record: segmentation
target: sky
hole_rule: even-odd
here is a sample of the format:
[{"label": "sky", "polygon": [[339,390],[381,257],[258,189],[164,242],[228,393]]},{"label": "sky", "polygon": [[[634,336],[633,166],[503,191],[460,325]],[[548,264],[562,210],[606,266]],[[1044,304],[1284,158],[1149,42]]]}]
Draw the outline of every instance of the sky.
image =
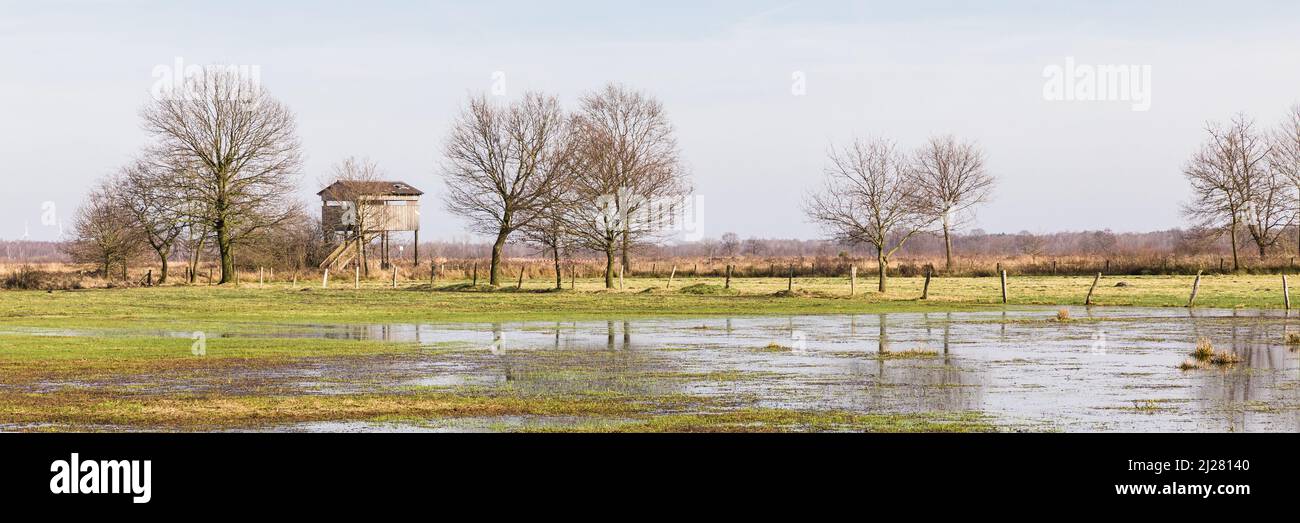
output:
[{"label": "sky", "polygon": [[[0,1],[0,239],[55,240],[66,236],[76,206],[94,182],[126,163],[149,141],[138,117],[163,67],[220,64],[256,66],[262,86],[296,113],[304,155],[301,198],[316,209],[314,194],[334,163],[348,156],[369,157],[388,174],[424,190],[421,239],[472,240],[462,221],[444,211],[441,149],[451,120],[469,96],[483,92],[507,102],[532,89],[556,94],[568,108],[585,92],[614,81],[659,97],[674,122],[682,156],[699,199],[702,235],[815,239],[823,235],[801,212],[801,197],[821,184],[828,148],[859,138],[884,137],[912,149],[934,135],[949,134],[979,143],[998,187],[970,225],[991,232],[1092,230],[1145,231],[1182,226],[1181,206],[1190,196],[1180,168],[1204,138],[1204,125],[1244,111],[1264,127],[1275,125],[1300,97],[1300,2],[787,2],[783,1],[533,2],[262,1]],[[1097,100],[1068,99],[1045,92],[1053,70],[1068,62],[1087,68],[1130,66],[1141,72],[1120,85],[1142,95],[1149,109],[1114,95]],[[1078,67],[1065,79],[1084,99]]]}]

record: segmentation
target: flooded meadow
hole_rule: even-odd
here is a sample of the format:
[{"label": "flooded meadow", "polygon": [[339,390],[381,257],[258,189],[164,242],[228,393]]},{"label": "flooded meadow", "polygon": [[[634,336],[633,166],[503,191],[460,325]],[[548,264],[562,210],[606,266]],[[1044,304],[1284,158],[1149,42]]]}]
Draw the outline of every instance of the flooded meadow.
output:
[{"label": "flooded meadow", "polygon": [[[1167,432],[1300,431],[1300,354],[1287,341],[1288,316],[1280,311],[1205,309],[1080,307],[951,312],[472,323],[312,324],[246,323],[203,333],[209,339],[360,340],[412,344],[419,349],[398,353],[290,360],[273,366],[223,366],[194,372],[138,374],[125,379],[47,381],[28,388],[39,392],[71,388],[148,390],[151,394],[180,393],[312,395],[383,394],[430,391],[497,394],[504,391],[529,397],[613,395],[645,399],[690,398],[672,414],[688,413],[700,401],[712,412],[742,409],[845,412],[866,414],[979,413],[1002,431]],[[481,431],[558,428],[594,422],[585,416],[501,416],[389,421],[332,421],[265,425],[254,430],[462,430]],[[62,336],[143,336],[191,338],[189,331],[59,330],[7,328],[7,334]],[[1184,370],[1177,367],[1201,339],[1238,356],[1235,365]],[[617,416],[599,422],[619,423]]]}]

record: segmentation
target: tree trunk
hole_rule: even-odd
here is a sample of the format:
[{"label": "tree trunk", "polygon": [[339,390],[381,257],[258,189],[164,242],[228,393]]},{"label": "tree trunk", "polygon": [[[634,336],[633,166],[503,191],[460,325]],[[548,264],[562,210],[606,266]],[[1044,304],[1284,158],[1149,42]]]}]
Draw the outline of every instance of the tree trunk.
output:
[{"label": "tree trunk", "polygon": [[614,275],[615,253],[616,246],[611,243],[606,247],[607,262],[605,270],[605,289],[614,289]]},{"label": "tree trunk", "polygon": [[887,284],[887,258],[883,252],[883,248],[878,248],[878,279],[879,277],[878,291],[882,293],[886,292]]},{"label": "tree trunk", "polygon": [[558,249],[553,249],[553,258],[556,277],[556,290],[562,290],[562,275],[561,258]]},{"label": "tree trunk", "polygon": [[622,266],[626,269],[630,267],[629,240],[629,235],[627,230],[625,229],[623,234],[621,246],[621,258]]},{"label": "tree trunk", "polygon": [[943,222],[942,229],[944,241],[946,262],[945,260],[945,270],[950,272],[953,268],[952,243],[950,233],[950,226],[948,214],[946,212],[943,217]]},{"label": "tree trunk", "polygon": [[224,284],[234,282],[234,264],[232,243],[224,226],[219,225],[216,229],[218,247],[221,261],[221,277],[218,284]]},{"label": "tree trunk", "polygon": [[1238,222],[1235,216],[1231,221],[1230,228],[1230,239],[1233,262],[1233,271],[1236,272],[1240,270],[1237,241],[1237,230]]},{"label": "tree trunk", "polygon": [[169,265],[168,263],[169,251],[165,249],[158,251],[161,266],[159,276],[156,283],[161,286],[165,283],[168,275],[168,269]]},{"label": "tree trunk", "polygon": [[490,268],[489,285],[494,286],[498,286],[501,259],[503,248],[508,238],[509,230],[502,228],[499,232],[497,237],[493,245],[491,255]]},{"label": "tree trunk", "polygon": [[193,284],[197,282],[197,270],[199,265],[203,247],[206,242],[206,237],[200,237],[190,254],[189,269],[190,267],[189,283]]}]

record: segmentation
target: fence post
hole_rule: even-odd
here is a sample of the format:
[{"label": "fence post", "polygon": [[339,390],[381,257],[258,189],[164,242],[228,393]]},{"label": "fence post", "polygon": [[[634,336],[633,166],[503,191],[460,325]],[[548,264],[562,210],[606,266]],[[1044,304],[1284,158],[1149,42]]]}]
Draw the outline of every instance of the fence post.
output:
[{"label": "fence post", "polygon": [[147,270],[146,281],[146,286],[148,287],[152,287],[152,269]]},{"label": "fence post", "polygon": [[1006,283],[1007,279],[1007,274],[1005,270],[1000,272],[1001,285],[1002,303],[1007,305],[1007,287]]},{"label": "fence post", "polygon": [[856,284],[857,272],[856,265],[850,265],[850,297],[854,296],[856,291]]},{"label": "fence post", "polygon": [[210,287],[212,284],[213,275],[213,271],[212,267],[209,267],[207,275],[207,282]]},{"label": "fence post", "polygon": [[397,282],[398,272],[396,264],[392,264],[392,286],[395,290],[398,287]]},{"label": "fence post", "polygon": [[354,277],[354,289],[359,289],[361,268],[359,264],[355,266]]},{"label": "fence post", "polygon": [[792,262],[789,266],[788,279],[787,290],[792,292],[792,288],[794,272],[794,267]]},{"label": "fence post", "polygon": [[732,265],[728,264],[726,268],[726,274],[724,288],[729,290],[731,281],[732,273]]},{"label": "fence post", "polygon": [[328,267],[324,269],[322,280],[322,288],[328,288],[329,278],[329,269]]},{"label": "fence post", "polygon": [[264,267],[259,267],[259,288],[264,286],[265,276],[265,271]]},{"label": "fence post", "polygon": [[473,263],[473,267],[472,284],[473,286],[477,286],[477,280],[478,276],[477,265],[478,267],[477,261]]},{"label": "fence post", "polygon": [[677,266],[673,265],[670,274],[666,288],[670,289],[674,278],[675,277],[676,267]]},{"label": "fence post", "polygon": [[1085,299],[1085,306],[1091,305],[1091,298],[1097,286],[1102,273],[1098,272],[1095,277]]},{"label": "fence post", "polygon": [[1282,282],[1284,302],[1285,309],[1288,310],[1291,308],[1290,303],[1288,283],[1287,275],[1283,274],[1282,277]]},{"label": "fence post", "polygon": [[1201,278],[1202,271],[1198,270],[1197,274],[1194,281],[1190,295],[1187,307],[1192,308],[1194,304],[1199,289],[1199,285]]},{"label": "fence post", "polygon": [[920,299],[924,300],[928,299],[928,290],[931,280],[933,270],[932,266],[927,265],[924,280],[923,287],[923,291]]},{"label": "fence post", "polygon": [[522,289],[522,285],[525,273],[525,266],[521,264],[520,270],[519,277],[517,285],[517,290]]}]

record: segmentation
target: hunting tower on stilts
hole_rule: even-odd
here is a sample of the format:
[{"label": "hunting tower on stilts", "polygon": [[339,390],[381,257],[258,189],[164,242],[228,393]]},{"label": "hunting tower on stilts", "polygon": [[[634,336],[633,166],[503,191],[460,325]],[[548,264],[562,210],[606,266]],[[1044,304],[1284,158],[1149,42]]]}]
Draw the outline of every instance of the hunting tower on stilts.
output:
[{"label": "hunting tower on stilts", "polygon": [[401,181],[359,181],[339,180],[317,193],[322,199],[321,219],[327,242],[336,246],[321,264],[321,268],[340,267],[354,261],[368,270],[370,245],[378,238],[381,267],[386,268],[391,265],[390,245],[393,232],[413,232],[413,254],[416,266],[420,263],[418,251],[420,219],[419,200],[423,192]]}]

